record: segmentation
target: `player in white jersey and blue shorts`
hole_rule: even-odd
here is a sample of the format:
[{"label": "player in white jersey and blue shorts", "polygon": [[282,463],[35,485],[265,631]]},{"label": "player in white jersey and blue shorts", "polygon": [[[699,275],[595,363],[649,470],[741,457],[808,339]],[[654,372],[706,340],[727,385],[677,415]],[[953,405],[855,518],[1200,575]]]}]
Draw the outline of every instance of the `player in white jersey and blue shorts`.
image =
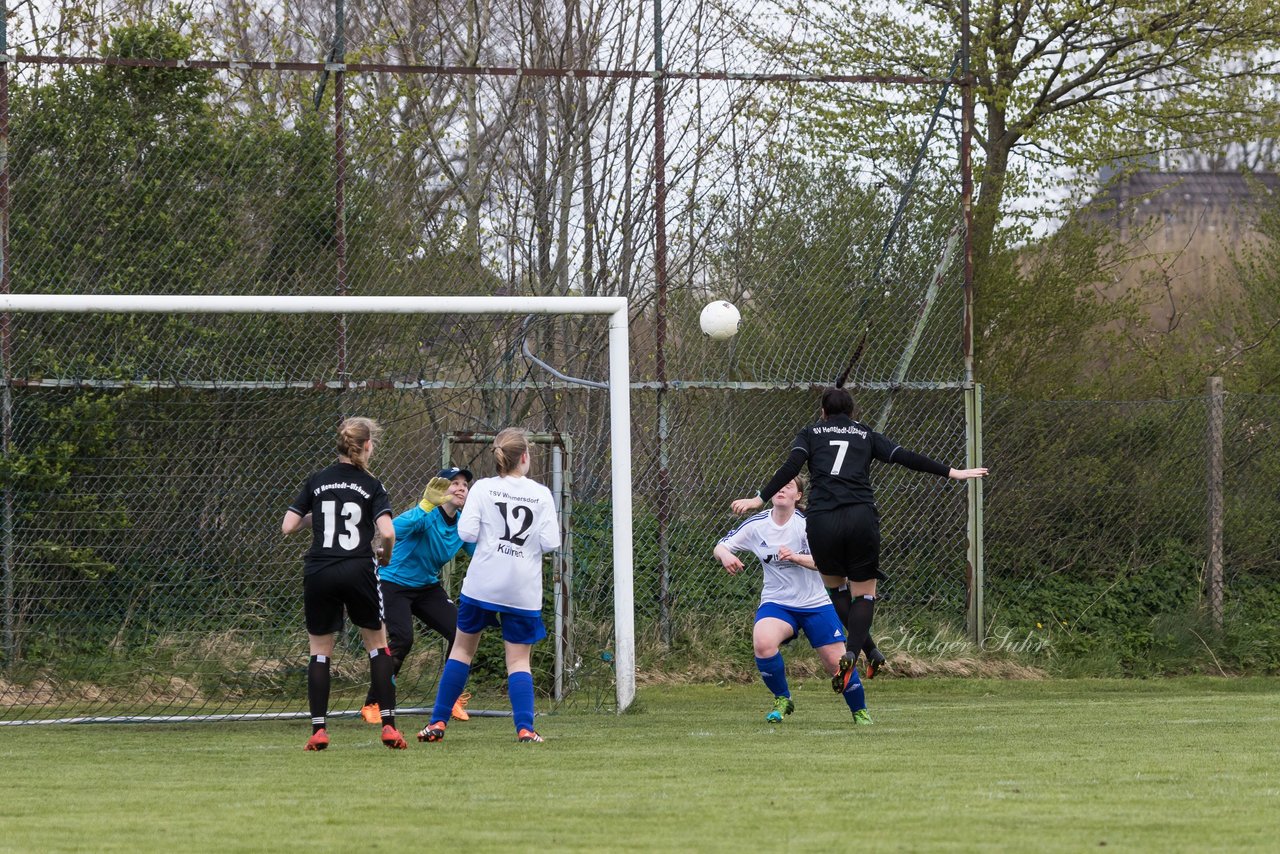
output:
[{"label": "player in white jersey and blue shorts", "polygon": [[[766,715],[767,722],[779,723],[796,709],[786,680],[785,667],[780,648],[803,632],[832,677],[839,673],[841,657],[845,654],[845,632],[811,555],[807,539],[805,515],[797,508],[803,496],[804,482],[797,475],[771,497],[772,509],[749,517],[718,542],[713,553],[729,573],[736,574],[745,567],[735,552],[752,552],[760,560],[763,571],[763,585],[753,630],[753,644],[756,664],[762,680],[774,697],[773,709]],[[851,675],[849,688],[841,694],[853,715],[854,724],[870,724],[864,693],[856,672]]]},{"label": "player in white jersey and blue shorts", "polygon": [[552,495],[546,487],[526,476],[530,467],[530,446],[524,430],[507,427],[496,436],[493,447],[499,476],[477,480],[467,499],[467,512],[459,517],[458,534],[464,542],[475,543],[475,550],[460,591],[455,640],[439,682],[430,724],[417,734],[419,741],[434,742],[442,740],[452,707],[465,688],[482,629],[500,626],[506,654],[508,690],[518,742],[540,742],[544,739],[534,730],[534,689],[530,665],[532,645],[547,636],[541,617],[543,594],[543,554],[560,546],[560,529]]}]

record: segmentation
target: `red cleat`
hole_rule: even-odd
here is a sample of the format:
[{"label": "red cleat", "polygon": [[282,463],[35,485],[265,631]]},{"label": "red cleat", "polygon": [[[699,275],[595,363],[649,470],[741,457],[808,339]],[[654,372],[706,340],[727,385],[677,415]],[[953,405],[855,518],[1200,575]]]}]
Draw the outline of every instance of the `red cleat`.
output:
[{"label": "red cleat", "polygon": [[329,739],[326,729],[322,728],[313,733],[306,744],[305,751],[318,751],[326,749],[329,745]]},{"label": "red cleat", "polygon": [[519,742],[526,743],[541,743],[545,740],[536,731],[521,728],[518,732],[517,737]]}]

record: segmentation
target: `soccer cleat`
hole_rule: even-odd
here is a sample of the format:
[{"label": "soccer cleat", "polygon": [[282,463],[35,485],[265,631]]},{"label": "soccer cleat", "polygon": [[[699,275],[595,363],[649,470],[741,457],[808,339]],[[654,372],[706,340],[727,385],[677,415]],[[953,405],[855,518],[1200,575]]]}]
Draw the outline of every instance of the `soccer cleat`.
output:
[{"label": "soccer cleat", "polygon": [[839,670],[837,674],[832,676],[831,682],[833,690],[837,693],[843,693],[855,668],[855,662],[846,653],[839,661]]},{"label": "soccer cleat", "polygon": [[853,711],[853,721],[855,725],[870,725],[873,723],[866,708]]},{"label": "soccer cleat", "polygon": [[770,723],[781,723],[784,717],[792,714],[795,709],[795,705],[791,698],[783,696],[779,696],[775,698],[774,708],[766,716],[766,721]]},{"label": "soccer cleat", "polygon": [[866,679],[874,679],[877,674],[887,666],[887,661],[885,656],[877,649],[867,656],[866,675]]},{"label": "soccer cleat", "polygon": [[304,749],[307,751],[318,751],[326,749],[329,745],[329,739],[326,729],[322,728],[312,733]]},{"label": "soccer cleat", "polygon": [[541,743],[545,740],[535,731],[523,728],[518,731],[517,738],[519,742],[526,743]]},{"label": "soccer cleat", "polygon": [[367,724],[380,725],[382,721],[380,706],[376,703],[371,703],[363,706],[360,713],[362,718]]},{"label": "soccer cleat", "polygon": [[416,735],[419,742],[437,742],[442,741],[445,735],[446,723],[441,721],[437,721],[430,724],[424,728]]},{"label": "soccer cleat", "polygon": [[454,704],[451,713],[451,720],[467,721],[470,717],[465,708],[472,695],[468,692],[464,692]]},{"label": "soccer cleat", "polygon": [[382,730],[381,739],[384,745],[390,749],[401,750],[407,749],[407,744],[401,733],[394,727],[389,724],[383,726]]}]

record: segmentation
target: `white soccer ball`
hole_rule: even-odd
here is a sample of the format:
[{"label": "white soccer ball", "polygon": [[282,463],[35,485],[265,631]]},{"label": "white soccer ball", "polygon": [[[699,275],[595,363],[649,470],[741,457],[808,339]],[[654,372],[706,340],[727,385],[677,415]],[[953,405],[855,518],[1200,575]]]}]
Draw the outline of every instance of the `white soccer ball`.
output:
[{"label": "white soccer ball", "polygon": [[710,302],[702,309],[699,320],[702,331],[712,339],[721,340],[733,337],[739,330],[741,323],[741,316],[737,308],[730,302],[723,300]]}]

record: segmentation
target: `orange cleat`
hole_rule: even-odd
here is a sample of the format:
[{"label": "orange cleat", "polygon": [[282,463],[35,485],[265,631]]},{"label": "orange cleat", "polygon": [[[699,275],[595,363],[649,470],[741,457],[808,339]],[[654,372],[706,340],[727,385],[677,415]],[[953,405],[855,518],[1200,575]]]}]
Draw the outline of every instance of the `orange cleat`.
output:
[{"label": "orange cleat", "polygon": [[374,725],[381,725],[382,722],[380,706],[376,703],[370,703],[362,707],[361,712],[361,716],[366,723]]},{"label": "orange cleat", "polygon": [[318,751],[326,749],[329,745],[329,739],[326,729],[322,728],[313,733],[306,744],[304,749],[307,751]]},{"label": "orange cleat", "polygon": [[472,695],[468,692],[464,692],[458,699],[453,706],[451,713],[451,720],[468,721],[470,717],[465,708]]},{"label": "orange cleat", "polygon": [[517,737],[519,742],[526,743],[540,743],[544,742],[543,737],[533,730],[521,728],[518,732]]},{"label": "orange cleat", "polygon": [[437,742],[442,741],[445,735],[446,723],[441,721],[437,721],[432,723],[423,729],[416,735],[419,742]]},{"label": "orange cleat", "polygon": [[393,726],[388,724],[383,726],[382,730],[381,739],[384,745],[390,749],[399,750],[407,749],[407,744],[401,733]]}]

